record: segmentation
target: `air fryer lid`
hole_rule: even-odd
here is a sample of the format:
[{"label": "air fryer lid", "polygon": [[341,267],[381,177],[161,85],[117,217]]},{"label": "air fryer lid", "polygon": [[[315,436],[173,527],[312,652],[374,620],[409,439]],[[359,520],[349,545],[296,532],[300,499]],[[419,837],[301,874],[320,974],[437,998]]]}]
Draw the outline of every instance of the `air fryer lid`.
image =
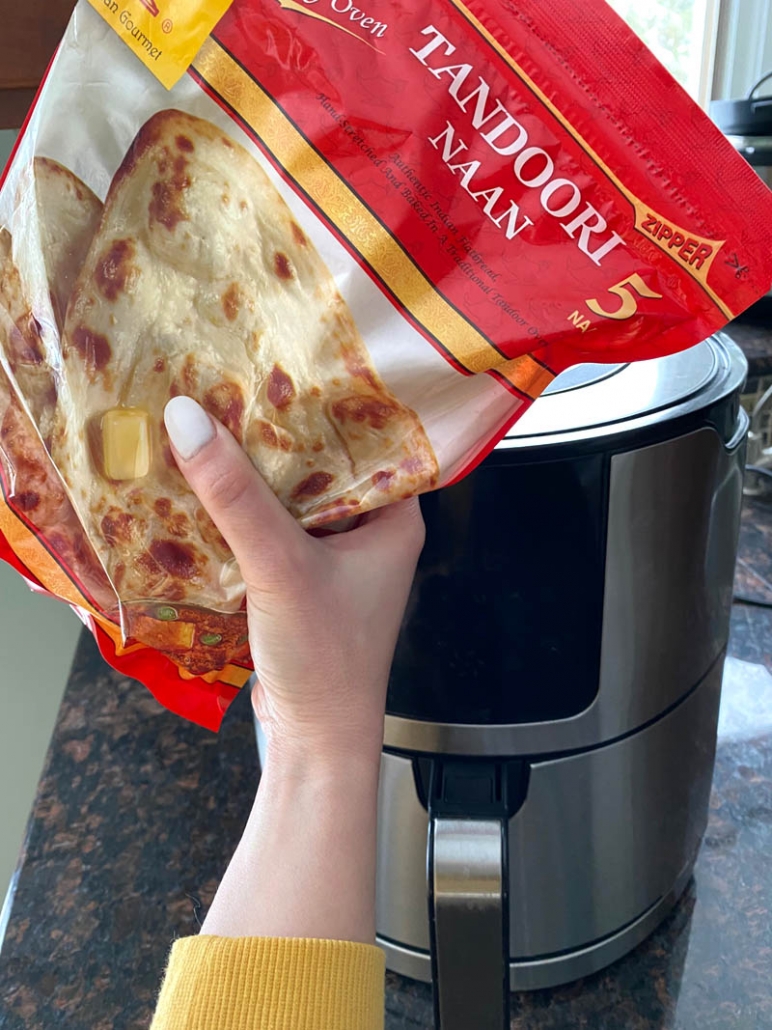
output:
[{"label": "air fryer lid", "polygon": [[543,445],[560,441],[595,437],[653,424],[702,409],[738,389],[744,379],[747,366],[739,348],[726,336],[719,334],[687,350],[658,359],[617,365],[586,364],[574,367],[561,374],[513,427],[498,447],[504,448]]},{"label": "air fryer lid", "polygon": [[760,86],[772,79],[772,72],[759,80],[750,91],[747,98],[713,101],[710,106],[710,116],[725,135],[741,137],[771,137],[769,142],[772,148],[772,96],[753,97]]}]

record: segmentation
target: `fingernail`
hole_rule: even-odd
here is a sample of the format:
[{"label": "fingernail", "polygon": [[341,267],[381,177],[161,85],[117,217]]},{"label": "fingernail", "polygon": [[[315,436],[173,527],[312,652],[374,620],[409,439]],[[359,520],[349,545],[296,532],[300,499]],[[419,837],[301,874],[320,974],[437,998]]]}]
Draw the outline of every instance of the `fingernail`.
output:
[{"label": "fingernail", "polygon": [[206,445],[214,439],[215,429],[213,422],[201,406],[191,398],[179,395],[168,402],[164,412],[164,421],[173,446],[181,458],[186,461],[191,459]]}]

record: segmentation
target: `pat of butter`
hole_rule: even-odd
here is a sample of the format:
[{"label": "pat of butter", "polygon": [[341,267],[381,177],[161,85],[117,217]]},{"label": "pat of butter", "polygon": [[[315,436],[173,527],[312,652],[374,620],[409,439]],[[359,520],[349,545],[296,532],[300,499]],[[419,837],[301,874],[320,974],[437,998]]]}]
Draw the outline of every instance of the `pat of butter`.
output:
[{"label": "pat of butter", "polygon": [[148,412],[133,407],[107,411],[102,418],[103,463],[106,477],[115,480],[133,480],[146,476],[150,467],[150,425]]}]

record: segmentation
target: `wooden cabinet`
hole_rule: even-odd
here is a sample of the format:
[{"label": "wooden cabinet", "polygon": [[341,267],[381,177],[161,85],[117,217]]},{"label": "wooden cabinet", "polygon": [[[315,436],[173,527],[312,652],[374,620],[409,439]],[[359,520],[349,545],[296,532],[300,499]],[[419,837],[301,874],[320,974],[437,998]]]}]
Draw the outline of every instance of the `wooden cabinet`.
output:
[{"label": "wooden cabinet", "polygon": [[0,0],[0,128],[18,128],[22,123],[42,77],[68,22],[76,0]]}]

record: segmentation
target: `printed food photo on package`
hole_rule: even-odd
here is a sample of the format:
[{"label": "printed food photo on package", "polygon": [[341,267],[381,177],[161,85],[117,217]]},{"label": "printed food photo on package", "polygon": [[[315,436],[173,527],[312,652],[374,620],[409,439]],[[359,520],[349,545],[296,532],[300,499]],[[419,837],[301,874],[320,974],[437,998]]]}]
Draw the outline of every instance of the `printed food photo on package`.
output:
[{"label": "printed food photo on package", "polygon": [[143,681],[168,708],[213,729],[251,672],[243,580],[232,553],[177,469],[162,419],[169,398],[190,395],[228,428],[287,509],[309,530],[454,482],[473,469],[561,371],[578,363],[644,360],[689,347],[713,333],[768,291],[772,282],[772,194],[604,0],[531,0],[505,5],[486,0],[372,0],[366,10],[335,0],[80,0],[1,181],[0,194],[0,554],[35,587],[72,604],[113,666]]}]

